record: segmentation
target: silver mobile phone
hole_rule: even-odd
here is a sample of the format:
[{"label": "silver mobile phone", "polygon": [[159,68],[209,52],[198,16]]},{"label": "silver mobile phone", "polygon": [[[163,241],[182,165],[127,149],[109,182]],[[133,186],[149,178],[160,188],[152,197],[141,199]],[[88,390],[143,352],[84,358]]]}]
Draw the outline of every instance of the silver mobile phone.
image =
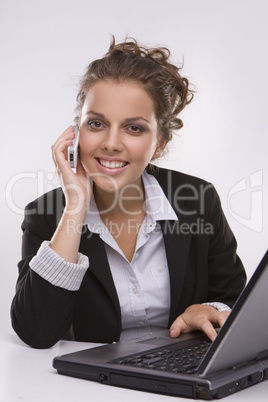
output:
[{"label": "silver mobile phone", "polygon": [[79,133],[80,135],[79,129],[77,125],[74,126],[75,137],[72,145],[68,147],[68,160],[70,164],[71,168],[76,168],[78,159],[79,147]]}]

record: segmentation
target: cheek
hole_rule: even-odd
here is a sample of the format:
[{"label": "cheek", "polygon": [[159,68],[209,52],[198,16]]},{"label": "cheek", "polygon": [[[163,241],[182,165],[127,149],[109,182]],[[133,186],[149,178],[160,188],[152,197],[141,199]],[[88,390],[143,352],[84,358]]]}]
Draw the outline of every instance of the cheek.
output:
[{"label": "cheek", "polygon": [[82,135],[80,134],[79,146],[80,150],[80,155],[86,154],[90,154],[94,149],[96,145],[96,141],[94,141],[94,136],[86,135]]},{"label": "cheek", "polygon": [[144,159],[151,159],[155,151],[157,145],[157,141],[151,141],[151,139],[147,139],[149,140],[137,141],[136,140],[135,146],[134,144],[132,148],[133,150],[133,154],[135,154],[136,158],[141,160]]}]

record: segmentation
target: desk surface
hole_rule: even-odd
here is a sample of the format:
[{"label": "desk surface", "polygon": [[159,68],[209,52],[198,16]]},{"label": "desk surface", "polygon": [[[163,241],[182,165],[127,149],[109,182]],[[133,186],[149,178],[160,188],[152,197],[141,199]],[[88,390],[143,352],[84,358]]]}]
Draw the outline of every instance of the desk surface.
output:
[{"label": "desk surface", "polygon": [[[103,401],[115,402],[126,400],[130,402],[149,402],[190,401],[190,399],[172,397],[113,387],[81,379],[73,378],[57,374],[56,370],[52,368],[52,358],[58,355],[88,348],[97,345],[86,343],[62,341],[56,344],[53,348],[42,350],[33,349],[21,342],[15,334],[10,335],[0,335],[1,354],[0,377],[0,401],[7,402],[23,401],[28,402],[48,402],[53,401],[62,402],[85,402],[91,401],[98,402],[105,402]],[[238,402],[267,401],[268,387],[268,381],[265,381],[221,400],[228,402]]]}]

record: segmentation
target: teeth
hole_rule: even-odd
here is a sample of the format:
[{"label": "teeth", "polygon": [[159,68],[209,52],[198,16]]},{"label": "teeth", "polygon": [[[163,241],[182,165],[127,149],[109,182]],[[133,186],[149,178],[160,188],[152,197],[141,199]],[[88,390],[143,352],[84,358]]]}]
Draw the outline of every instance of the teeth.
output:
[{"label": "teeth", "polygon": [[102,166],[113,169],[114,168],[120,168],[125,166],[126,164],[126,162],[115,161],[111,161],[103,160],[99,159],[99,162]]}]

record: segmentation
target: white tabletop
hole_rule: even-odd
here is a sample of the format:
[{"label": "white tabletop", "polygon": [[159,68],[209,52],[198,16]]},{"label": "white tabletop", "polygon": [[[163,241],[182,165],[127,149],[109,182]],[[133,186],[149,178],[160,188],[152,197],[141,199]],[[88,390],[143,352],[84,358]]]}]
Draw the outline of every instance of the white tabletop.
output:
[{"label": "white tabletop", "polygon": [[[0,335],[1,354],[0,377],[0,402],[7,402],[23,401],[28,402],[62,402],[90,401],[99,402],[107,401],[112,402],[124,401],[131,402],[156,402],[189,401],[189,399],[181,398],[177,398],[114,387],[100,384],[100,383],[59,375],[56,370],[52,368],[52,358],[58,355],[88,348],[97,344],[61,341],[52,348],[43,350],[33,349],[22,343],[15,334],[10,335]],[[259,401],[268,401],[268,381],[266,381],[223,399],[223,401],[229,402],[240,401],[246,402]]]}]

